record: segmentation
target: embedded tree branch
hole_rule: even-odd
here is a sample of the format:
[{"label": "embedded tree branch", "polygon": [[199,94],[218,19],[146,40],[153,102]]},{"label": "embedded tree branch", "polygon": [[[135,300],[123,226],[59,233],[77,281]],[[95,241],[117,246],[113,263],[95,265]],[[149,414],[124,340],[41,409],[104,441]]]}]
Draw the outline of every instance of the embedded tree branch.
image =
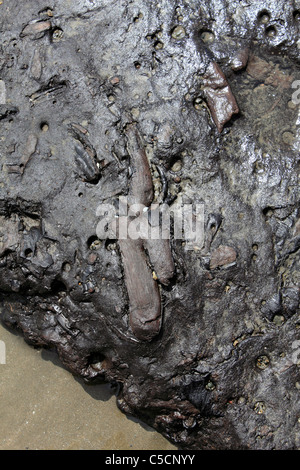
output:
[{"label": "embedded tree branch", "polygon": [[[133,240],[129,238],[118,240],[124,268],[125,282],[129,299],[130,325],[135,336],[139,339],[145,341],[150,341],[159,333],[161,326],[161,301],[157,279],[164,285],[169,285],[170,280],[174,275],[175,268],[172,256],[169,239],[148,240]],[[127,145],[133,172],[130,184],[129,197],[129,204],[139,204],[149,207],[153,200],[154,194],[151,173],[146,153],[139,133],[135,124],[131,124],[126,127],[125,133],[127,140]],[[147,249],[150,261],[156,273],[152,273],[147,261],[145,249]]]},{"label": "embedded tree branch", "polygon": [[138,339],[145,341],[150,341],[159,333],[161,325],[161,300],[157,282],[153,278],[151,271],[148,266],[142,240],[133,240],[129,239],[123,240],[119,240],[119,244],[124,268],[125,280],[129,299],[130,323],[133,333]]},{"label": "embedded tree branch", "polygon": [[154,195],[152,177],[147,157],[142,140],[135,123],[131,123],[126,128],[125,133],[127,140],[127,147],[130,157],[130,161],[132,172],[131,183],[129,193],[129,204],[142,204],[147,207],[149,207],[153,200]]}]

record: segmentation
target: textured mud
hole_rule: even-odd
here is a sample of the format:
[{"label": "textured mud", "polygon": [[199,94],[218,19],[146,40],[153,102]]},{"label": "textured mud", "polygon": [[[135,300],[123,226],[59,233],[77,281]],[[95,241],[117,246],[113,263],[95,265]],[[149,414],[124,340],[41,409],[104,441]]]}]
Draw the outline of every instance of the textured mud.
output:
[{"label": "textured mud", "polygon": [[[1,28],[0,83],[0,219],[0,260],[1,318],[6,325],[21,329],[28,343],[55,349],[63,365],[89,382],[101,380],[119,385],[117,403],[120,409],[147,422],[181,449],[300,449],[300,370],[299,265],[300,224],[299,219],[299,187],[300,107],[292,98],[294,81],[299,80],[300,20],[300,1],[162,1],[158,2],[91,0],[74,2],[59,0],[21,2],[2,0],[0,7]],[[173,208],[189,202],[205,203],[205,242],[202,248],[188,251],[182,241],[171,239],[171,258],[165,246],[136,252],[144,258],[153,250],[153,260],[174,263],[175,271],[168,283],[153,275],[144,287],[148,296],[150,283],[154,282],[155,302],[161,303],[159,324],[146,339],[137,337],[130,321],[131,302],[143,302],[140,292],[133,297],[128,283],[133,267],[132,250],[123,249],[117,239],[99,240],[96,235],[97,209],[100,203],[114,203],[119,196],[130,195],[134,174],[126,130],[133,122],[140,136],[141,152],[146,152],[152,179],[154,202],[167,201]],[[142,188],[136,185],[140,197]]]}]

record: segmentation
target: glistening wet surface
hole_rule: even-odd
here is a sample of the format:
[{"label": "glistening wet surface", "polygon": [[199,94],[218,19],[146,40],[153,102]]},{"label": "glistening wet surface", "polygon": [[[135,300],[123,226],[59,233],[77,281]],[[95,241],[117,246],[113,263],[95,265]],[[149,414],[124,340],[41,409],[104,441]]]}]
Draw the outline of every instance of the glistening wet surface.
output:
[{"label": "glistening wet surface", "polygon": [[143,423],[127,417],[117,409],[114,392],[109,385],[87,385],[80,379],[76,378],[68,371],[62,367],[55,353],[45,350],[33,348],[26,343],[21,335],[12,332],[0,325],[0,340],[5,343],[6,363],[0,365],[0,450],[22,450],[26,449],[41,450],[169,450],[177,449],[158,433]]}]

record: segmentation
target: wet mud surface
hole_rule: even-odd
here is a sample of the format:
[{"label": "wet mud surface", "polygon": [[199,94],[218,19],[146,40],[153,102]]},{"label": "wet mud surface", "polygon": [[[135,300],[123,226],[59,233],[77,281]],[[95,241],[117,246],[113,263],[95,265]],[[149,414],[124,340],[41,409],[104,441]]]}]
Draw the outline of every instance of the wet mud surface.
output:
[{"label": "wet mud surface", "polygon": [[[299,1],[222,1],[159,2],[88,0],[77,1],[29,1],[22,5],[22,16],[16,0],[1,1],[0,124],[0,274],[1,318],[6,326],[20,330],[29,344],[55,351],[64,368],[89,383],[107,382],[118,387],[117,404],[122,411],[149,424],[180,449],[300,449],[300,423],[299,396],[300,384],[299,251],[300,242],[299,193],[300,105],[295,98],[295,82],[299,80],[300,8]],[[190,249],[184,241],[172,237],[168,242],[142,242],[98,237],[99,205],[115,205],[119,196],[138,204],[167,203],[172,211],[190,203],[204,205],[204,242]]]}]

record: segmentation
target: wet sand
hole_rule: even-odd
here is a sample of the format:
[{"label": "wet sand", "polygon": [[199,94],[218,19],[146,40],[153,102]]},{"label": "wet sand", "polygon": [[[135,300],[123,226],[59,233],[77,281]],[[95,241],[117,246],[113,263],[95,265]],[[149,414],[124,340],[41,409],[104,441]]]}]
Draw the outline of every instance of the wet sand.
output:
[{"label": "wet sand", "polygon": [[40,349],[36,349],[26,344],[22,336],[5,329],[0,323],[0,340],[5,342],[6,356],[6,364],[0,364],[0,450],[22,450],[26,449],[39,450],[175,450],[176,448],[153,429],[135,419],[128,418],[118,410],[114,393],[108,385],[87,385],[62,367],[55,353]]}]

